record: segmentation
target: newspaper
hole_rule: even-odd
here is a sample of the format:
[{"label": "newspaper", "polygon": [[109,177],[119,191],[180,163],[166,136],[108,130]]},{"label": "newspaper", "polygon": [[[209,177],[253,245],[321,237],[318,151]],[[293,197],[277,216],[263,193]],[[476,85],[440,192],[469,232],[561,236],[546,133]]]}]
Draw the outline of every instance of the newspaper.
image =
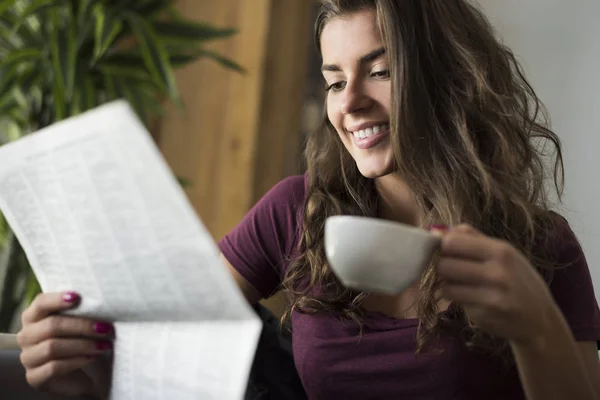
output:
[{"label": "newspaper", "polygon": [[51,126],[0,148],[0,208],[23,247],[44,292],[75,290],[82,295],[82,303],[73,314],[115,322],[116,334],[111,399],[241,399],[244,393],[262,325],[220,260],[218,248],[194,211],[144,127],[126,102],[117,101]]}]

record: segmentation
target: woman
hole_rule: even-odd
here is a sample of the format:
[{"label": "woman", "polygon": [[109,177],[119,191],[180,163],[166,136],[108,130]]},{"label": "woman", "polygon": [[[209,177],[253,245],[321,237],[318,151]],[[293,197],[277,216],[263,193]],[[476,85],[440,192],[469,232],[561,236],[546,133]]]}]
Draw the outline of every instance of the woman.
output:
[{"label": "woman", "polygon": [[[312,135],[307,148],[308,174],[286,179],[273,188],[220,243],[224,261],[249,302],[254,303],[284,286],[289,292],[295,363],[309,398],[341,398],[582,399],[600,399],[600,364],[596,347],[600,337],[600,316],[586,262],[579,245],[565,220],[549,210],[544,189],[545,170],[538,144],[543,140],[556,146],[555,186],[559,193],[562,164],[559,139],[538,118],[541,104],[523,76],[511,52],[500,44],[484,16],[466,0],[327,0],[316,23],[316,40],[323,59],[322,72],[327,85],[326,116],[322,129]],[[340,214],[360,215],[393,220],[430,229],[443,236],[440,255],[417,284],[397,296],[357,293],[342,287],[329,270],[323,248],[323,227],[326,217]],[[102,395],[101,374],[83,372],[96,355],[110,347],[111,327],[80,319],[54,315],[79,301],[75,294],[41,294],[23,315],[23,328],[19,335],[28,380],[33,386],[61,393]]]}]

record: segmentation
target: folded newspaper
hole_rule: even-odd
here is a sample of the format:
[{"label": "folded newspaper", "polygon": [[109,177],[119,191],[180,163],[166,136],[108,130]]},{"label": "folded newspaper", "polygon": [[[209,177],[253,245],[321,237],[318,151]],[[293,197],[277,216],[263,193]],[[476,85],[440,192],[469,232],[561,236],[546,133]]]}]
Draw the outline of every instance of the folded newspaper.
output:
[{"label": "folded newspaper", "polygon": [[117,101],[51,126],[0,148],[0,208],[23,247],[44,292],[75,290],[82,295],[82,304],[74,311],[77,315],[114,322],[116,332],[111,400],[136,399],[242,399],[261,328],[261,323],[220,261],[218,248],[196,214],[144,127],[126,102]]}]

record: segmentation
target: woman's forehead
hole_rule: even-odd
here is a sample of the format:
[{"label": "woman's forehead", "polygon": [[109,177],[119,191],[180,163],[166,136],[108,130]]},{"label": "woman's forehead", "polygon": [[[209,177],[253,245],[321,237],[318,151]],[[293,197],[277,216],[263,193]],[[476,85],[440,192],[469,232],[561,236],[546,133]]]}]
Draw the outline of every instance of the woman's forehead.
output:
[{"label": "woman's forehead", "polygon": [[325,26],[321,35],[321,50],[324,64],[334,64],[353,59],[357,60],[361,57],[377,48],[382,47],[382,42],[379,30],[377,26],[377,20],[375,11],[365,10],[342,17],[336,17],[329,21]]}]

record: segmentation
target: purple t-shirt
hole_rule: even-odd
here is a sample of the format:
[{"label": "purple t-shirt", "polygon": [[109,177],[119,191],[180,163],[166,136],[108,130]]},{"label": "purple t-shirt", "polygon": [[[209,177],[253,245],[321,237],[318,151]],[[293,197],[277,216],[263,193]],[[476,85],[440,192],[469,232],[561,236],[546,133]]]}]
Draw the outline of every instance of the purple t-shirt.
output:
[{"label": "purple t-shirt", "polygon": [[[292,336],[295,365],[310,399],[365,399],[374,398],[439,399],[525,399],[516,368],[495,357],[479,352],[467,350],[456,335],[444,335],[441,340],[443,352],[426,352],[417,357],[414,353],[418,319],[395,319],[378,312],[369,312],[364,322],[365,332],[360,337],[358,326],[342,321],[334,315],[324,314],[309,315],[292,313]],[[219,242],[220,250],[236,270],[266,298],[276,291],[298,244],[303,203],[305,198],[306,184],[304,175],[285,178],[256,204],[239,225]],[[560,241],[555,246],[559,251],[559,262],[574,261],[569,267],[557,271],[550,286],[553,296],[564,314],[577,341],[600,341],[600,313],[595,297],[588,266],[576,238],[565,222]]]}]

